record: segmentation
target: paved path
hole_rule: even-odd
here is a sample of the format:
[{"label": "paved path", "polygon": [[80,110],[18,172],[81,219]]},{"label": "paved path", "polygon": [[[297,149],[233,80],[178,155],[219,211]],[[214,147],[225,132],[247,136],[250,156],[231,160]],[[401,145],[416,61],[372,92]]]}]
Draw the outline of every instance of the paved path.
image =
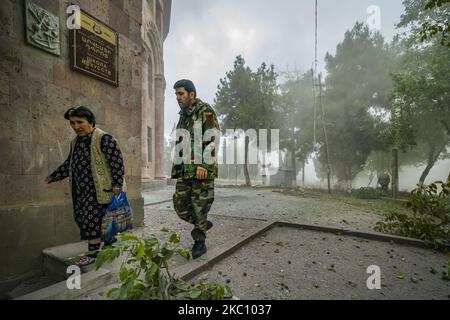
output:
[{"label": "paved path", "polygon": [[[231,188],[217,187],[216,195],[209,217],[215,224],[213,229],[208,232],[207,244],[209,249],[216,248],[225,244],[229,241],[259,227],[264,220],[275,220],[344,228],[346,229],[373,232],[373,226],[380,218],[382,213],[393,208],[404,210],[396,204],[380,200],[362,200],[346,197],[315,193],[306,193],[300,196],[287,195],[270,189],[256,188]],[[178,218],[175,213],[171,199],[174,192],[174,186],[169,186],[163,190],[144,194],[145,212],[144,227],[133,231],[137,234],[144,235],[151,233],[157,233],[163,226],[175,230],[181,234],[182,246],[189,249],[192,244],[190,236],[191,226]],[[408,271],[408,276],[419,278],[413,274],[419,271],[422,277],[425,270],[431,266],[423,264],[430,259],[434,259],[436,268],[444,264],[448,256],[438,254],[436,259],[436,253],[431,250],[424,250],[419,254],[414,254],[416,248],[402,247],[404,257],[409,252],[408,261],[417,265],[398,272]],[[240,288],[241,299],[248,293],[248,297],[263,298],[292,298],[296,299],[307,298],[352,298],[351,290],[340,295],[341,290],[337,288],[330,288],[334,282],[330,282],[327,290],[327,285],[323,285],[319,295],[306,296],[300,291],[290,294],[281,290],[282,294],[274,296],[269,292],[261,296],[256,296],[252,290]],[[338,244],[333,250],[336,257],[340,256],[340,250],[345,253],[344,261],[360,263],[361,259],[361,250],[347,250],[348,245],[355,247],[349,241],[340,249]],[[380,243],[370,241],[363,255],[377,254],[380,250],[388,251]],[[326,254],[324,243],[318,244],[314,241],[308,241],[306,251]],[[107,288],[103,288],[83,297],[87,299],[103,299]],[[444,292],[448,287],[433,291],[432,287],[428,292],[437,292],[429,298],[444,298]],[[394,291],[392,295],[387,292],[387,296],[377,296],[378,298],[393,297],[401,297],[401,290]],[[174,260],[173,268],[188,262],[182,258]],[[299,265],[298,270],[304,277],[308,277],[308,270]],[[374,295],[364,295],[359,289],[354,295],[366,298],[374,298]],[[267,265],[273,260],[272,251],[262,258],[267,260]],[[312,233],[311,238],[323,238],[322,233]],[[391,273],[396,271],[393,264],[389,266]],[[327,259],[319,253],[315,260],[320,261],[320,257]],[[233,282],[239,282],[239,277],[235,274]],[[266,281],[269,287],[274,285],[274,281]],[[252,277],[252,281],[264,283],[263,279],[256,280]],[[342,280],[349,281],[350,275],[346,275]],[[254,243],[247,246],[258,246],[256,239]],[[290,245],[297,246],[291,239]],[[386,264],[384,257],[380,264]],[[311,281],[310,285],[314,286],[316,282]],[[431,286],[436,282],[428,281]],[[371,246],[376,245],[371,253]],[[241,258],[240,265],[245,262]],[[313,268],[309,268],[309,272],[313,272]],[[306,260],[312,260],[313,255]],[[356,264],[353,268],[359,268]],[[247,250],[245,246],[242,250]]]}]

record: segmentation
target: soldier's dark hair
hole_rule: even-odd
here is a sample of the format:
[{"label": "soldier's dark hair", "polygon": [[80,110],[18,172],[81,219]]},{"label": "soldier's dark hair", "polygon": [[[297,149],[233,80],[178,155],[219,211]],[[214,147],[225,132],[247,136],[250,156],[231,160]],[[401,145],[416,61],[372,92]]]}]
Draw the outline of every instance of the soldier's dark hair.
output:
[{"label": "soldier's dark hair", "polygon": [[197,95],[196,90],[194,83],[190,80],[186,79],[182,79],[182,80],[177,81],[174,85],[173,89],[183,88],[189,93],[194,92],[194,98]]},{"label": "soldier's dark hair", "polygon": [[77,106],[79,107],[73,107],[67,110],[64,115],[64,118],[68,120],[72,116],[83,118],[84,118],[91,124],[95,127],[96,121],[95,116],[91,110],[86,107],[82,106]]}]

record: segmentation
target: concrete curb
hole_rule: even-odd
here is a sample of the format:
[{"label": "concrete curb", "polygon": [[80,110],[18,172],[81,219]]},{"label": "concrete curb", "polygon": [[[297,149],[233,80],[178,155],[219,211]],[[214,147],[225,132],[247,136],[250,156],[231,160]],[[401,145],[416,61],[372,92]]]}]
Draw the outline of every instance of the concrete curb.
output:
[{"label": "concrete curb", "polygon": [[164,203],[167,203],[172,201],[172,199],[166,199],[168,200],[164,200],[153,202],[149,202],[151,203],[144,204],[144,207],[156,205]]},{"label": "concrete curb", "polygon": [[262,226],[255,231],[251,231],[241,236],[244,239],[235,240],[230,243],[226,245],[207,252],[204,256],[193,261],[180,266],[172,271],[173,275],[182,279],[186,281],[192,278],[221,260],[229,256],[234,252],[260,235],[264,233],[272,228],[278,223],[274,221],[266,221]]},{"label": "concrete curb", "polygon": [[346,236],[353,236],[366,239],[380,241],[388,242],[392,242],[396,244],[408,245],[422,248],[426,248],[431,249],[421,240],[417,239],[385,234],[377,233],[364,232],[348,230],[341,228],[341,229],[333,227],[320,226],[300,224],[287,222],[282,222],[278,221],[276,224],[280,227],[288,227],[316,231],[331,233]]},{"label": "concrete curb", "polygon": [[225,218],[229,218],[243,220],[264,221],[263,222],[269,221],[267,220],[269,219],[257,218],[243,217],[239,216],[227,215],[211,213],[210,216],[215,217]]},{"label": "concrete curb", "polygon": [[101,268],[99,270],[86,273],[80,275],[81,279],[80,281],[81,285],[81,289],[68,289],[67,284],[67,280],[62,281],[53,285],[33,292],[19,297],[13,300],[69,300],[79,298],[80,296],[100,287],[106,283],[108,283],[111,278],[111,271]]}]

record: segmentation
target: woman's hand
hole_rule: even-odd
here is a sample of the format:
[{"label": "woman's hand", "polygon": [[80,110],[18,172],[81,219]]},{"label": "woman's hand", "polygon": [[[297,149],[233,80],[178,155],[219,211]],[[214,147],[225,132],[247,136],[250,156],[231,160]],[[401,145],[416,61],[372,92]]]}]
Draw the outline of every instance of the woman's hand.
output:
[{"label": "woman's hand", "polygon": [[116,186],[112,188],[112,192],[117,196],[119,196],[122,191],[122,188],[118,186]]}]

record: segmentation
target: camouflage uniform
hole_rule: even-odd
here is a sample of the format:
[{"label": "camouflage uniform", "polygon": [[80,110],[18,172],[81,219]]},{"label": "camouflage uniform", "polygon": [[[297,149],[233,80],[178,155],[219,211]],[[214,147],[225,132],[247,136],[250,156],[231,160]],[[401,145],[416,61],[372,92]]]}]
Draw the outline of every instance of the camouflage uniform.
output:
[{"label": "camouflage uniform", "polygon": [[378,180],[378,184],[380,184],[383,191],[388,191],[389,187],[390,179],[390,177],[388,173],[384,173]]},{"label": "camouflage uniform", "polygon": [[[203,102],[199,99],[196,99],[196,103],[189,109],[182,109],[180,112],[180,119],[176,129],[184,129],[189,131],[191,138],[192,162],[172,165],[171,179],[177,179],[175,194],[173,196],[174,209],[181,219],[194,225],[191,235],[195,241],[203,241],[206,239],[207,221],[207,215],[214,200],[214,180],[217,176],[218,172],[217,163],[211,164],[204,163],[198,164],[193,164],[194,142],[194,125],[195,121],[201,121],[202,125],[202,134],[211,129],[215,129],[219,130],[219,124],[215,113],[211,106]],[[203,180],[196,179],[196,173],[198,165],[208,170],[207,178]],[[216,148],[219,142],[213,139],[202,143],[202,154],[206,147],[217,142]],[[212,154],[215,160],[215,148]]]}]

